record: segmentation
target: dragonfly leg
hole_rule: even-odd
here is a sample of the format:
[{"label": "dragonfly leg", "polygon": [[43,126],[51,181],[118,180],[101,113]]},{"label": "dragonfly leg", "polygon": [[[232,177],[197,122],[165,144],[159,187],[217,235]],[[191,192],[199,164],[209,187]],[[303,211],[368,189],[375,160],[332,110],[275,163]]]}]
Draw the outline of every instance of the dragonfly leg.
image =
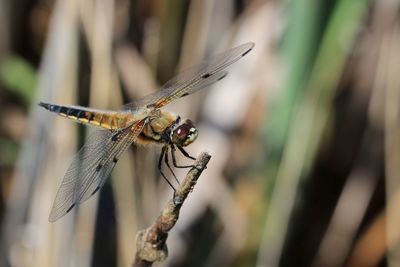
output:
[{"label": "dragonfly leg", "polygon": [[165,163],[172,174],[174,178],[178,184],[179,185],[180,183],[171,167],[170,168],[169,161],[168,153],[169,151],[168,146],[164,146],[166,147],[164,155],[164,159]]},{"label": "dragonfly leg", "polygon": [[[176,149],[174,145],[171,145],[171,151],[172,159],[174,167],[179,168],[191,168],[194,166],[192,165],[187,165],[181,166],[177,165],[176,154],[175,155]],[[190,155],[189,157],[191,158]]]},{"label": "dragonfly leg", "polygon": [[166,152],[167,146],[164,146],[161,151],[161,152],[158,163],[158,167],[159,171],[162,176],[167,182],[172,189],[173,189],[175,195],[176,188],[175,190],[175,188],[165,175],[162,171],[162,161]]},{"label": "dragonfly leg", "polygon": [[177,145],[178,148],[184,156],[193,160],[195,160],[197,159],[193,157],[188,154],[188,152],[187,152],[182,148],[184,147],[178,146]]}]

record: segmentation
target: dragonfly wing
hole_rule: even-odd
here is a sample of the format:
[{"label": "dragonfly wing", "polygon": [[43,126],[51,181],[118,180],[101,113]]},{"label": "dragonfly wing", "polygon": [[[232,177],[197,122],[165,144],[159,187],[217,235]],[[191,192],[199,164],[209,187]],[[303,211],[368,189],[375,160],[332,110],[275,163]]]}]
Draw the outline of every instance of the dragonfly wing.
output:
[{"label": "dragonfly wing", "polygon": [[196,66],[190,68],[176,76],[163,85],[161,89],[153,94],[147,96],[124,106],[122,109],[133,109],[145,106],[150,107],[159,108],[167,104],[176,99],[193,93],[212,84],[225,77],[227,73],[223,70],[244,56],[253,49],[254,43],[250,42],[228,50]]},{"label": "dragonfly wing", "polygon": [[56,196],[49,218],[49,222],[54,222],[66,214],[76,205],[88,199],[99,190],[104,183],[114,167],[120,156],[136,139],[142,130],[146,120],[142,120],[126,128],[119,131],[97,130],[90,135],[87,141],[74,158],[65,175]]}]

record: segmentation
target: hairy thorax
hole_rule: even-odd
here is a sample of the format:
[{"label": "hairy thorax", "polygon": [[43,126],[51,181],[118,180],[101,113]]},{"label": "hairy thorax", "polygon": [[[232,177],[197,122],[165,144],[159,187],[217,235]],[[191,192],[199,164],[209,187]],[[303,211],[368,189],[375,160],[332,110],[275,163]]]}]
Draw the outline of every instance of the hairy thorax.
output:
[{"label": "hairy thorax", "polygon": [[144,145],[151,144],[165,144],[168,140],[170,134],[169,132],[176,121],[178,116],[173,113],[167,111],[161,110],[157,110],[150,119],[150,120],[144,127],[136,142],[138,144]]}]

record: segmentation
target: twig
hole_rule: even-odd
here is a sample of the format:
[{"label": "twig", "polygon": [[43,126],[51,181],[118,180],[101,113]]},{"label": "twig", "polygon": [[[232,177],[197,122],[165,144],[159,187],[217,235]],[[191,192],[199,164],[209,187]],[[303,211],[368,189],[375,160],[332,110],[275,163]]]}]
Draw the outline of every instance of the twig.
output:
[{"label": "twig", "polygon": [[137,249],[135,259],[133,265],[135,267],[144,267],[151,266],[154,261],[162,261],[166,259],[168,255],[168,252],[166,244],[169,230],[170,231],[177,221],[179,216],[179,211],[188,195],[193,189],[199,177],[207,165],[211,157],[211,155],[205,152],[201,153],[188,173],[177,189],[174,195],[152,226],[139,232],[137,238]]}]

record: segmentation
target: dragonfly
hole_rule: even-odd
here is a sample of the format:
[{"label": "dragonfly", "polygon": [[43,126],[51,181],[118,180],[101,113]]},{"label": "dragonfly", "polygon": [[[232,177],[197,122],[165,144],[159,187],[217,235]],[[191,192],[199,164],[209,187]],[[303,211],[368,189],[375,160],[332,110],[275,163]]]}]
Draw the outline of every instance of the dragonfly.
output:
[{"label": "dragonfly", "polygon": [[176,158],[177,148],[187,159],[196,160],[183,148],[194,142],[198,135],[198,131],[193,122],[188,119],[183,120],[180,116],[160,108],[175,100],[194,93],[219,81],[227,76],[226,68],[246,55],[254,48],[254,43],[250,42],[232,48],[182,72],[164,84],[158,91],[123,106],[117,110],[104,110],[71,105],[62,105],[40,102],[39,105],[49,111],[82,124],[96,126],[98,129],[91,133],[85,143],[73,159],[64,177],[56,195],[49,217],[49,222],[55,222],[69,212],[77,205],[85,201],[95,194],[103,186],[123,152],[133,143],[140,145],[156,144],[161,145],[161,151],[158,162],[158,168],[162,176],[175,191],[175,188],[162,170],[163,161],[179,184],[170,164],[169,154],[172,159],[172,163],[175,168],[190,168],[194,165],[178,165]]}]

